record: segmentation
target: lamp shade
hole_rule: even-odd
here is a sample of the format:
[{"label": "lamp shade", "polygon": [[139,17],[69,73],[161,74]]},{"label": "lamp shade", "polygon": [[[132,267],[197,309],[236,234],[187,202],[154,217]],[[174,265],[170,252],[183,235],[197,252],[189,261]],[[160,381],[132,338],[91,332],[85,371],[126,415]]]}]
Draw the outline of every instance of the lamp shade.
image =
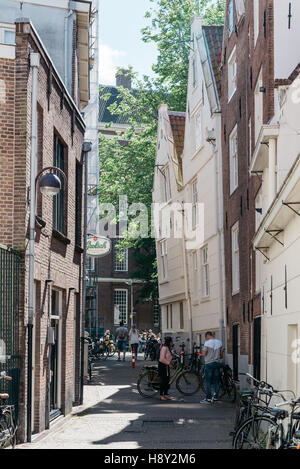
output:
[{"label": "lamp shade", "polygon": [[50,195],[54,196],[56,195],[60,192],[61,188],[61,182],[59,178],[55,174],[51,173],[46,173],[40,180],[39,184],[41,193],[44,195]]}]

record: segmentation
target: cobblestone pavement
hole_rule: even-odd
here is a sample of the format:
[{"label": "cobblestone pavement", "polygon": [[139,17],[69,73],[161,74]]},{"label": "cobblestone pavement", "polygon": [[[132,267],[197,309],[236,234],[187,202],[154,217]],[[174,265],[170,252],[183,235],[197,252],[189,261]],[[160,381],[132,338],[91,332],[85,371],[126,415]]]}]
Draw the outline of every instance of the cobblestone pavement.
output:
[{"label": "cobblestone pavement", "polygon": [[93,372],[93,378],[91,384],[84,387],[84,405],[74,409],[71,417],[63,419],[49,430],[35,438],[31,444],[26,443],[17,447],[24,449],[73,449],[77,448],[92,449],[203,449],[231,448],[231,439],[228,433],[232,430],[233,414],[233,405],[228,403],[200,404],[201,394],[190,397],[180,395],[173,384],[169,393],[176,399],[172,401],[160,401],[158,396],[152,399],[145,399],[140,396],[137,390],[136,383],[140,369],[145,363],[140,354],[135,369],[131,367],[131,357],[127,354],[126,362],[119,362],[116,357],[101,361],[96,363]]}]

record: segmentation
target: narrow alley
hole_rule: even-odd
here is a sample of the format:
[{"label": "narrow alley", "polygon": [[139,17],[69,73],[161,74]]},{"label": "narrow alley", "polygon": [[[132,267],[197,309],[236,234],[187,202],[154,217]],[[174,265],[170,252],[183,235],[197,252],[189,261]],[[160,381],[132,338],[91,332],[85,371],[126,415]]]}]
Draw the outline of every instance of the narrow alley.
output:
[{"label": "narrow alley", "polygon": [[83,406],[74,408],[72,416],[57,423],[49,430],[40,435],[30,444],[24,444],[17,447],[21,449],[137,449],[199,449],[203,448],[216,449],[225,449],[231,447],[231,438],[229,434],[232,429],[233,405],[226,403],[216,403],[212,405],[202,405],[198,403],[202,397],[201,392],[191,397],[187,397],[180,395],[173,385],[169,393],[174,397],[174,401],[160,402],[158,396],[152,399],[145,399],[140,396],[137,390],[136,381],[143,365],[152,363],[144,361],[141,353],[135,367],[131,368],[130,355],[126,356],[126,362],[118,362],[115,356],[106,360],[99,361],[94,365],[92,383],[85,386],[84,393],[85,397]]}]

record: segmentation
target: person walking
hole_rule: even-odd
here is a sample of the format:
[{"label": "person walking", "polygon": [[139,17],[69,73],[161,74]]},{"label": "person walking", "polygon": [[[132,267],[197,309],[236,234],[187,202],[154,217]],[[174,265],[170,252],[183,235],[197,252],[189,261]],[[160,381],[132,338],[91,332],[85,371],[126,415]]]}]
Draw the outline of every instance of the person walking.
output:
[{"label": "person walking", "polygon": [[137,329],[136,330],[136,325],[133,325],[130,330],[129,333],[129,337],[132,353],[136,354],[135,355],[135,359],[137,360],[137,356],[139,344],[139,333]]},{"label": "person walking", "polygon": [[[205,335],[206,340],[203,347],[202,354],[205,360],[205,372],[206,394],[206,398],[199,402],[203,404],[211,403],[218,400],[219,387],[220,371],[220,365],[223,359],[223,355],[222,342],[219,340],[214,338],[213,332],[208,331]],[[213,380],[214,386],[214,394],[212,397],[211,385]]]},{"label": "person walking", "polygon": [[118,354],[118,361],[120,361],[120,353],[123,352],[123,361],[125,361],[126,350],[127,344],[128,334],[128,330],[124,325],[123,321],[120,322],[120,327],[118,327],[116,331],[116,335]]},{"label": "person walking", "polygon": [[173,346],[173,342],[171,337],[166,337],[163,344],[160,349],[160,354],[158,366],[158,370],[160,379],[160,401],[164,401],[173,399],[168,395],[169,388],[171,386],[169,385],[170,375],[170,368],[173,368],[172,364],[171,364],[173,357],[171,350]]}]

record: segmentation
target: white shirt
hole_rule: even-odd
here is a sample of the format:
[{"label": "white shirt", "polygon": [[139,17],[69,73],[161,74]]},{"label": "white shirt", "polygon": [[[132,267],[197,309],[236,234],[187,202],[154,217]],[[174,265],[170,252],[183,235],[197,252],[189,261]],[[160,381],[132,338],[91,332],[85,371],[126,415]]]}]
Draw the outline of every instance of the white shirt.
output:
[{"label": "white shirt", "polygon": [[132,329],[131,329],[129,333],[129,335],[130,343],[133,344],[139,343],[139,333],[137,329],[135,333],[134,333]]}]

